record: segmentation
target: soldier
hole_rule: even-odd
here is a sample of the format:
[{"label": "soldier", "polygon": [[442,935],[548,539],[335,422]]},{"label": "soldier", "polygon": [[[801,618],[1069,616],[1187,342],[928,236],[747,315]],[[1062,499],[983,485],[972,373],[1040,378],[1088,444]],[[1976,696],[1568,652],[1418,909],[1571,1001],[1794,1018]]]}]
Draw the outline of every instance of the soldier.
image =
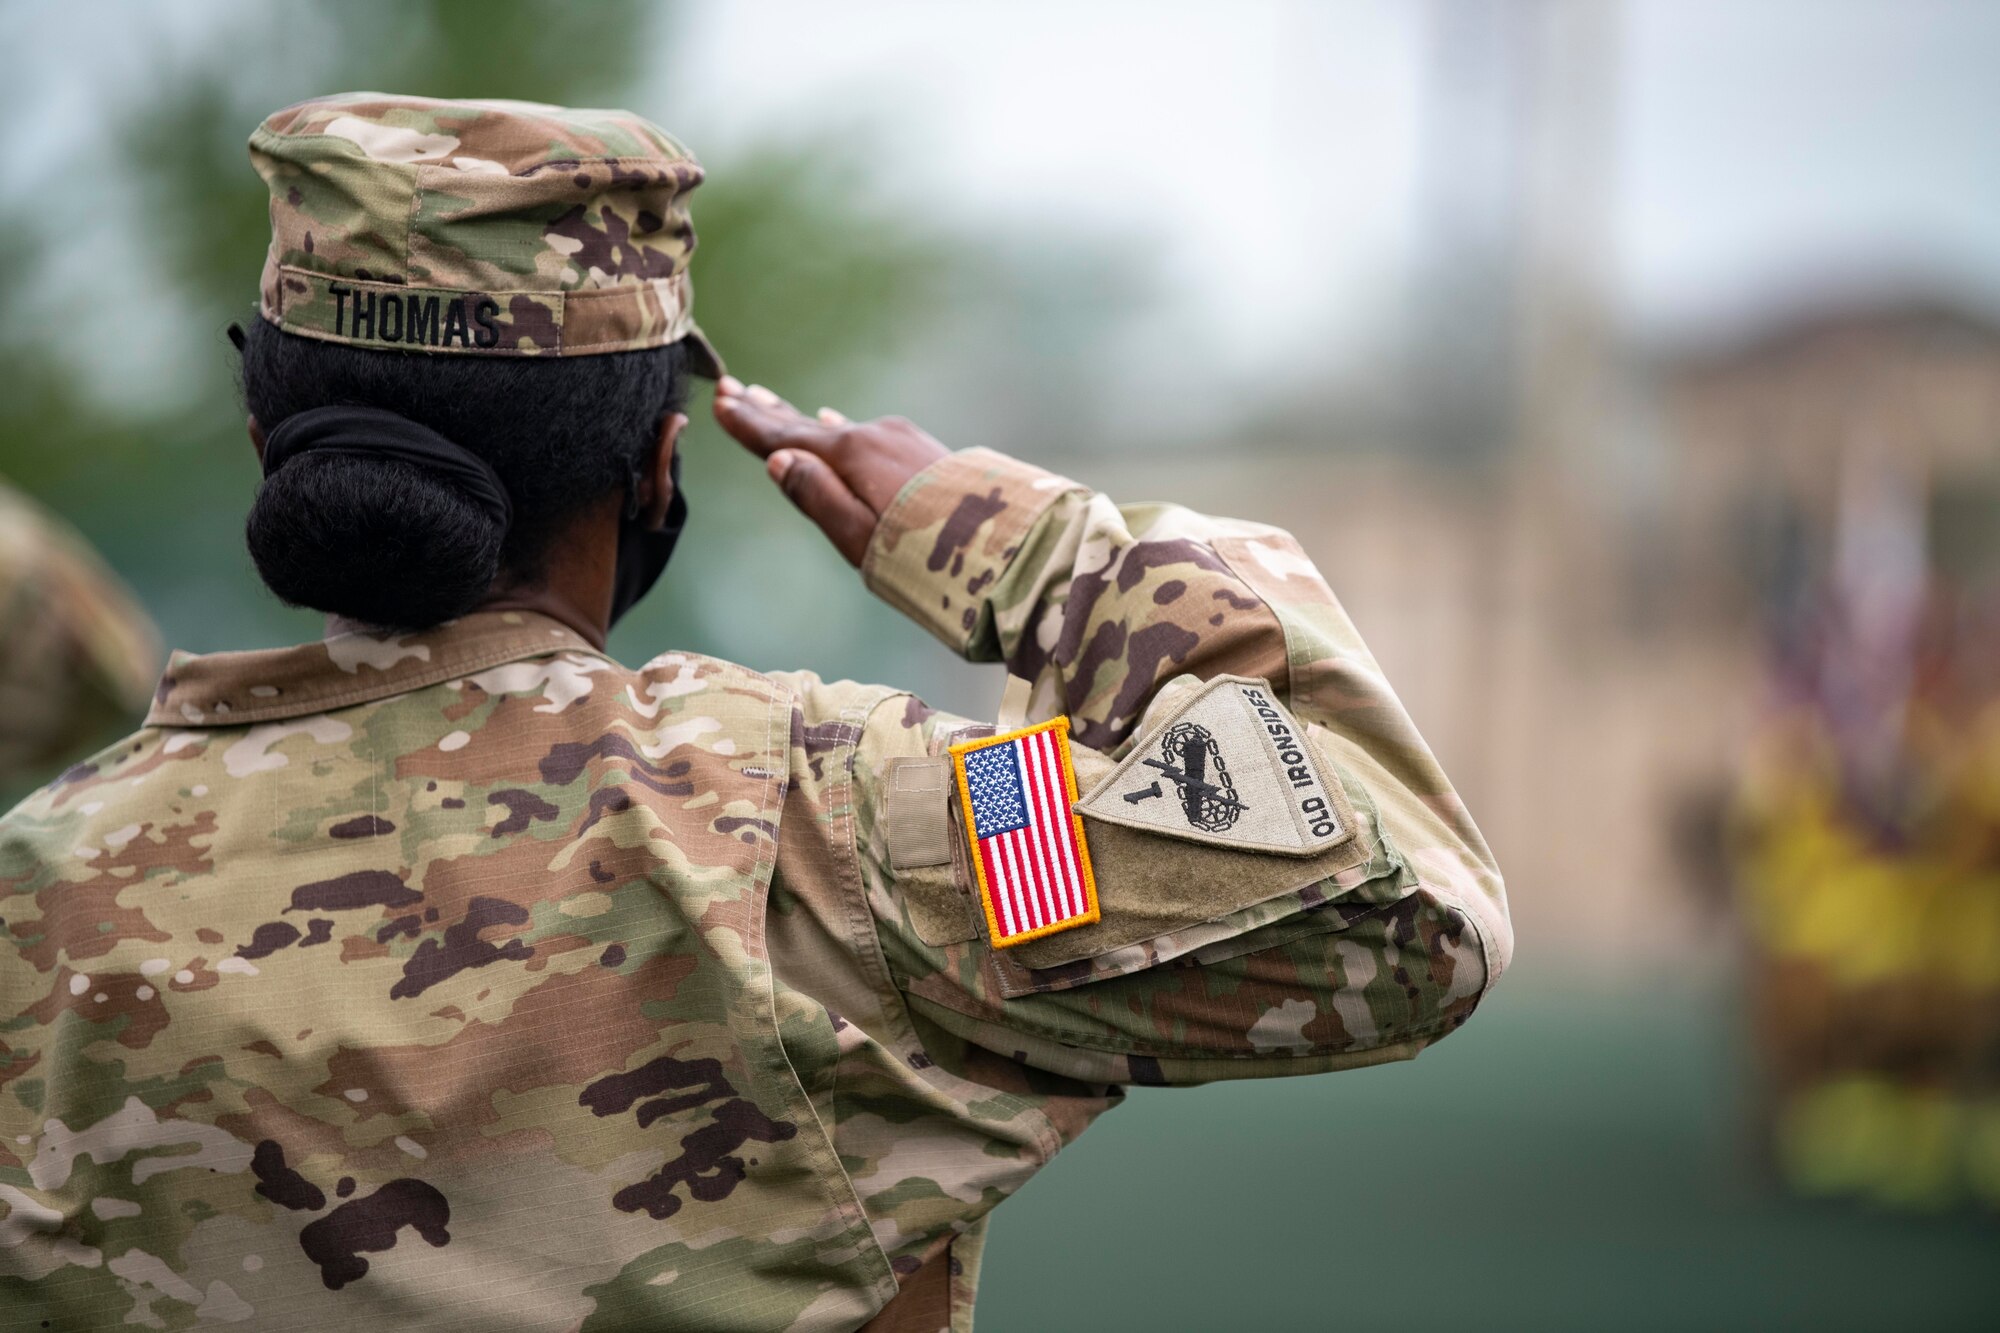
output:
[{"label": "soldier", "polygon": [[151,622],[112,572],[75,532],[5,484],[0,482],[0,795],[12,801],[69,759],[109,739],[142,715],[149,701],[159,661],[159,645]]},{"label": "soldier", "polygon": [[668,135],[624,112],[352,94],[281,110],[251,137],[275,231],[242,372],[263,479],[247,529],[258,570],[280,597],[330,614],[329,637],[298,649],[173,658],[144,729],[32,798],[0,824],[6,1023],[0,1057],[0,1327],[245,1322],[273,1328],[969,1329],[986,1216],[1121,1096],[1122,1087],[1324,1072],[1409,1057],[1466,1021],[1512,948],[1500,880],[1481,838],[1323,580],[1284,532],[1158,506],[1130,508],[997,452],[950,452],[908,422],[805,418],[768,391],[718,378],[715,414],[876,591],[967,658],[1004,662],[1012,676],[1000,726],[944,715],[905,692],[667,652],[634,670],[605,656],[606,628],[659,574],[686,510],[674,470],[687,378],[722,372],[688,308],[695,160]]}]

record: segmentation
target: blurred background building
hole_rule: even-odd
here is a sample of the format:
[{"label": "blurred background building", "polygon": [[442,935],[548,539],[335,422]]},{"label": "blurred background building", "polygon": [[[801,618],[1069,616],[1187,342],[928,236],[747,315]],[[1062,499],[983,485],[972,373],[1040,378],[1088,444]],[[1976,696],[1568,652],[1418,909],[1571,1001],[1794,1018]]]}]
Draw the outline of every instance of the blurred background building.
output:
[{"label": "blurred background building", "polygon": [[[94,540],[176,645],[200,651],[295,641],[318,627],[261,592],[238,535],[254,482],[222,326],[250,310],[266,224],[242,139],[269,109],[337,87],[628,105],[664,123],[701,153],[699,313],[737,371],[811,406],[909,414],[953,445],[993,445],[1131,499],[1162,498],[1287,526],[1320,561],[1509,871],[1521,961],[1478,1025],[1413,1065],[1293,1083],[1147,1092],[1010,1205],[993,1228],[982,1328],[1992,1328],[2000,1325],[2000,306],[1999,7],[1909,0],[1256,0],[1225,4],[603,3],[77,1],[0,7],[0,472]],[[990,713],[999,682],[944,655],[867,595],[710,424],[687,448],[694,522],[669,580],[611,645],[632,662],[670,646],[917,686],[941,706]]]}]

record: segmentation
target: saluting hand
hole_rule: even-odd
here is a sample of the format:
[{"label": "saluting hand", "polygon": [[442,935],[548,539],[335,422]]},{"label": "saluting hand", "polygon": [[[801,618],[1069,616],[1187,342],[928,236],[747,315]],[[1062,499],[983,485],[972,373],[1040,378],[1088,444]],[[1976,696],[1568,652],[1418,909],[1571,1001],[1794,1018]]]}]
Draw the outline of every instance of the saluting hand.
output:
[{"label": "saluting hand", "polygon": [[814,418],[806,417],[770,390],[725,376],[717,382],[713,410],[723,430],[765,461],[767,473],[802,512],[819,526],[849,563],[859,567],[881,516],[911,477],[949,452],[924,430],[900,417],[888,417],[857,423],[826,407]]}]

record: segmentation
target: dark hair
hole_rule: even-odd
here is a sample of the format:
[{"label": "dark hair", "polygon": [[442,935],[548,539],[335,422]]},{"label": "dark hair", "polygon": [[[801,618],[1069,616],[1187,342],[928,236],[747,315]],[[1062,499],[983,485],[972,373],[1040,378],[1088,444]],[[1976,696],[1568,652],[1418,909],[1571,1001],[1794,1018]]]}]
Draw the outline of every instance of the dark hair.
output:
[{"label": "dark hair", "polygon": [[530,585],[543,578],[552,541],[574,514],[629,485],[636,465],[643,463],[666,415],[682,408],[686,398],[685,350],[680,346],[570,358],[455,356],[361,349],[295,335],[255,318],[246,322],[240,377],[246,407],[268,432],[294,413],[322,406],[359,406],[390,410],[430,428],[486,460],[498,474],[514,505],[514,524],[504,535],[489,513],[436,472],[405,462],[326,453],[300,454],[261,484],[246,525],[246,541],[261,578],[281,600],[387,629],[421,629],[468,612],[484,597],[497,575]]}]

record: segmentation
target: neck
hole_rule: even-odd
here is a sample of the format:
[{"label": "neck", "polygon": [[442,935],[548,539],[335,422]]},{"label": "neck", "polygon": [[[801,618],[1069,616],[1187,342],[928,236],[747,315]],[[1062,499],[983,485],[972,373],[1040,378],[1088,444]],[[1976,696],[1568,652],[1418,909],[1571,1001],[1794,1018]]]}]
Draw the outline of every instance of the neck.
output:
[{"label": "neck", "polygon": [[491,596],[476,609],[483,612],[500,611],[523,611],[538,614],[563,624],[600,651],[605,649],[609,626],[608,598],[606,610],[593,618],[568,598],[557,594],[551,588],[516,590]]},{"label": "neck", "polygon": [[553,542],[544,579],[533,585],[496,582],[478,609],[485,611],[528,611],[546,616],[568,627],[600,651],[605,647],[610,625],[617,556],[617,510],[612,509],[593,517],[595,521],[577,523]]},{"label": "neck", "polygon": [[[569,628],[601,652],[605,647],[609,630],[617,560],[619,508],[613,504],[579,518],[553,540],[545,578],[533,585],[497,579],[475,611],[524,611],[548,617]],[[327,635],[369,628],[338,617],[328,617]]]}]

